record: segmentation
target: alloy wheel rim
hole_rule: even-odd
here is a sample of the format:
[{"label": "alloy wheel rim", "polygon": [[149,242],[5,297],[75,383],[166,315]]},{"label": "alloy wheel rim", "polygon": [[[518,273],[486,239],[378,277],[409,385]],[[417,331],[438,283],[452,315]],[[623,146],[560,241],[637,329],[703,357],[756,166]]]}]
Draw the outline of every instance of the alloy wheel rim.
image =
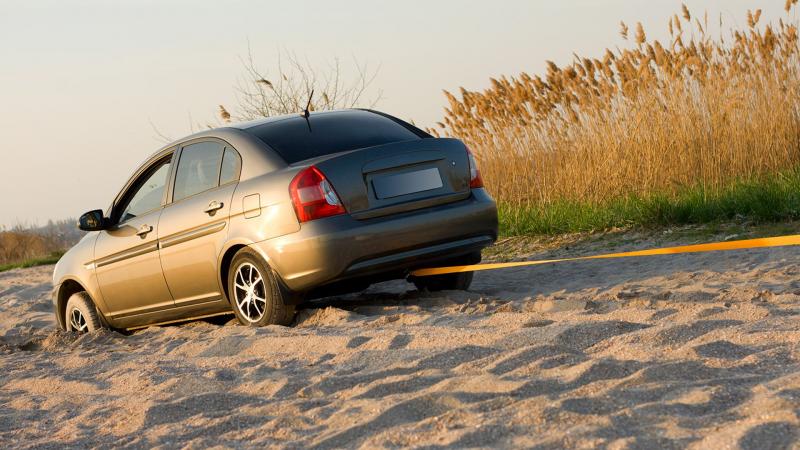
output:
[{"label": "alloy wheel rim", "polygon": [[263,277],[257,268],[252,263],[243,263],[236,270],[234,281],[234,287],[236,304],[241,316],[251,323],[259,322],[263,317],[266,311],[266,291]]},{"label": "alloy wheel rim", "polygon": [[77,309],[73,309],[70,315],[70,323],[71,327],[74,331],[83,332],[87,331],[88,326],[87,322],[85,318],[80,310],[76,308]]}]

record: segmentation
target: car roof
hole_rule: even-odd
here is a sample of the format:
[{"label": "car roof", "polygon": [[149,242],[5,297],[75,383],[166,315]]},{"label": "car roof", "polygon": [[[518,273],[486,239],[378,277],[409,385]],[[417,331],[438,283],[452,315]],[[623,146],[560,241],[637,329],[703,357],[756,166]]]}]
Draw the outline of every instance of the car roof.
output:
[{"label": "car roof", "polygon": [[[196,139],[205,138],[217,138],[230,143],[233,147],[238,149],[236,144],[245,141],[253,146],[261,148],[268,145],[251,133],[248,129],[274,123],[290,121],[302,121],[306,120],[300,113],[274,116],[236,123],[232,123],[216,128],[210,128],[173,141],[163,146],[147,158],[145,164],[149,163],[162,156],[169,150],[176,148]],[[421,137],[432,137],[414,126],[387,114],[375,110],[358,108],[341,109],[311,112],[309,117],[345,115],[350,116],[382,116],[399,123]]]},{"label": "car roof", "polygon": [[[227,127],[245,130],[253,127],[288,120],[304,120],[302,113],[295,113],[269,117],[248,121],[226,125]],[[338,110],[315,111],[310,113],[310,116],[327,115],[333,115],[345,113],[352,114],[352,113],[363,114],[376,114],[370,110],[360,109],[336,109]]]},{"label": "car roof", "polygon": [[[172,141],[152,153],[147,159],[149,161],[167,150],[192,140],[203,137],[216,137],[225,140],[227,136],[236,135],[241,135],[242,131],[257,126],[294,119],[299,120],[304,120],[301,114],[297,113],[274,116],[236,123],[226,124],[220,127],[207,129]],[[371,110],[363,109],[340,109],[336,110],[318,111],[311,112],[310,116],[327,115],[344,113],[379,114]]]}]

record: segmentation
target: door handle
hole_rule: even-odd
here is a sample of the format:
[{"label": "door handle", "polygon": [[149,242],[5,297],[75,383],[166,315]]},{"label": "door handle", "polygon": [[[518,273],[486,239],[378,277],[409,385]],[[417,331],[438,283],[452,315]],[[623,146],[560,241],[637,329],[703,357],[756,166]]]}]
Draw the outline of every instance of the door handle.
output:
[{"label": "door handle", "polygon": [[222,208],[223,208],[224,204],[222,202],[212,201],[204,211],[206,213],[210,215],[212,215],[218,210]]},{"label": "door handle", "polygon": [[140,227],[136,234],[142,238],[146,237],[147,234],[153,231],[153,227],[145,224]]}]

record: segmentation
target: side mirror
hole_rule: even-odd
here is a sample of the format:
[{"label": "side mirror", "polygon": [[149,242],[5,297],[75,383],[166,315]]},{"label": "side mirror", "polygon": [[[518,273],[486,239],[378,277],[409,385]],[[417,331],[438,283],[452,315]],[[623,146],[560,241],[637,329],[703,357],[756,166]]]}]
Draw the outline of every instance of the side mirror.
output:
[{"label": "side mirror", "polygon": [[107,229],[108,220],[105,218],[102,210],[92,210],[80,216],[78,226],[79,229],[85,231],[97,231]]}]

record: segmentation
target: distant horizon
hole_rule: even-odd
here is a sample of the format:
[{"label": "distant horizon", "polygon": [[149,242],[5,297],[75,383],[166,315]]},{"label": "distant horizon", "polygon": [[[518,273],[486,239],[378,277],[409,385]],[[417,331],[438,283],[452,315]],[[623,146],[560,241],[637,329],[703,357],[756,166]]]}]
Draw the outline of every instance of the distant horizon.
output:
[{"label": "distant horizon", "polygon": [[[410,2],[377,6],[365,0],[332,3],[319,1],[273,5],[239,0],[225,3],[178,1],[165,4],[154,0],[109,2],[97,0],[23,2],[0,0],[0,56],[5,64],[0,76],[0,122],[4,127],[5,146],[0,172],[0,192],[5,193],[0,225],[8,229],[19,223],[41,226],[49,220],[72,220],[89,209],[106,208],[126,180],[144,159],[165,143],[159,133],[175,138],[190,134],[197,124],[218,123],[218,104],[236,110],[235,86],[243,79],[242,59],[250,45],[257,65],[273,78],[278,53],[291,52],[322,70],[335,58],[341,58],[344,76],[352,76],[352,60],[379,70],[368,95],[384,92],[376,108],[426,128],[442,118],[446,101],[442,91],[479,90],[489,87],[491,77],[515,76],[522,72],[543,75],[547,59],[561,65],[571,63],[574,53],[586,57],[601,56],[605,48],[631,47],[619,34],[620,19],[632,28],[641,21],[649,37],[667,38],[667,19],[680,11],[682,1],[663,0],[646,3],[632,0],[540,2],[512,1],[501,5],[472,1]],[[762,23],[783,16],[784,0],[732,1],[684,1],[696,18],[708,11],[713,36],[732,27],[746,28],[746,10],[764,9]],[[717,28],[721,16],[724,30]]]}]

